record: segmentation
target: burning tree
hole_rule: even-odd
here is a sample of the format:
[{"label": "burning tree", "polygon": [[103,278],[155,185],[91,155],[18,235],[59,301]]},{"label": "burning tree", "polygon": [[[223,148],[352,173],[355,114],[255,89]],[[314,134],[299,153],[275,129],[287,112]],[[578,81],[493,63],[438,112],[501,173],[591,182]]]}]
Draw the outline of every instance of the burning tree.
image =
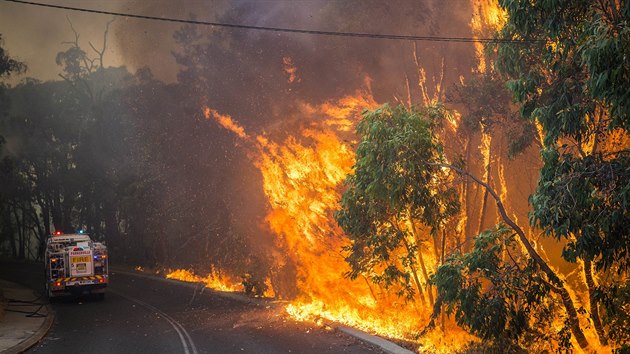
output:
[{"label": "burning tree", "polygon": [[[541,339],[541,327],[530,325],[530,318],[549,319],[557,304],[543,300],[551,290],[557,293],[570,319],[577,318],[577,310],[563,282],[556,273],[538,253],[522,229],[508,215],[500,197],[489,184],[448,161],[443,155],[440,137],[440,123],[446,119],[447,113],[442,107],[415,108],[408,110],[401,106],[393,109],[386,105],[373,111],[365,111],[357,130],[360,140],[354,172],[348,176],[346,183],[348,188],[342,199],[341,208],[334,216],[351,240],[346,259],[353,269],[347,274],[352,278],[362,275],[368,276],[373,282],[387,286],[397,285],[402,289],[398,292],[413,297],[413,283],[421,295],[426,293],[434,310],[430,326],[445,306],[447,314],[455,311],[457,324],[484,338],[516,345],[537,334]],[[438,267],[433,277],[429,277],[424,259],[429,250],[420,230],[426,230],[425,236],[443,230],[452,217],[459,216],[459,196],[452,182],[458,182],[453,173],[471,180],[487,190],[496,203],[500,216],[507,225],[483,232],[476,237],[473,249],[464,255],[459,252],[460,247],[452,242],[448,249],[451,255],[446,262]],[[438,296],[434,305],[431,291],[425,288],[430,284],[436,284]],[[421,282],[416,268],[419,263],[426,285]],[[444,236],[441,244],[432,247],[444,247],[447,240]],[[566,337],[567,330],[559,333],[560,340]]]},{"label": "burning tree", "polygon": [[434,318],[441,310],[450,315],[454,314],[458,324],[481,338],[506,351],[516,351],[520,348],[525,347],[532,351],[542,351],[550,346],[550,340],[566,345],[571,336],[567,330],[556,333],[547,329],[552,325],[557,305],[548,296],[550,291],[549,287],[537,273],[537,265],[522,252],[516,235],[510,227],[500,224],[493,228],[485,231],[475,237],[472,249],[466,253],[454,252],[446,261],[431,280],[438,288],[438,297],[445,308],[436,307]]},{"label": "burning tree", "polygon": [[[542,153],[543,164],[537,189],[530,201],[533,207],[531,222],[544,230],[545,234],[564,242],[563,259],[581,263],[588,292],[588,316],[595,327],[600,344],[606,345],[611,338],[620,346],[627,346],[630,339],[628,331],[628,272],[630,248],[628,201],[630,186],[629,163],[630,93],[630,1],[580,1],[534,2],[505,0],[500,2],[509,15],[507,23],[500,34],[501,38],[528,41],[526,45],[504,43],[498,46],[498,68],[511,79],[509,86],[520,103],[522,115],[539,126],[544,139]],[[580,323],[573,317],[571,325],[580,347],[587,348],[595,342],[579,335]]]},{"label": "burning tree", "polygon": [[417,292],[424,304],[426,295],[432,307],[435,300],[428,283],[429,275],[426,259],[430,248],[441,249],[439,244],[428,245],[429,236],[436,234],[459,209],[457,190],[444,183],[449,179],[449,175],[439,167],[428,163],[441,163],[446,161],[434,128],[440,124],[445,113],[441,107],[415,108],[408,110],[401,106],[393,108],[387,105],[373,111],[366,111],[357,131],[361,137],[353,173],[349,174],[346,181],[347,189],[343,196],[340,209],[335,215],[337,221],[351,240],[346,259],[352,268],[348,275],[353,279],[366,274],[373,282],[387,286],[396,285],[400,287],[399,294],[405,293],[410,300]]}]

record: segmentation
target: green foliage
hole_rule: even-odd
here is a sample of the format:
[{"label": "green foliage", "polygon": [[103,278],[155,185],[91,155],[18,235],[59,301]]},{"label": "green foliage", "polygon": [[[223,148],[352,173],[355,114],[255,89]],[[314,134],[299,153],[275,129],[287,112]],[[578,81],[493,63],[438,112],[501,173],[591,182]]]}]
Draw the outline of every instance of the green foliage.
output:
[{"label": "green foliage", "polygon": [[[48,222],[49,212],[56,229],[70,232],[87,225],[95,237],[103,237],[103,229],[91,227],[102,223],[94,220],[105,198],[115,198],[110,186],[117,177],[112,170],[124,147],[121,135],[115,131],[120,123],[118,117],[110,115],[120,97],[110,88],[120,86],[129,74],[123,69],[107,69],[84,79],[86,83],[102,92],[102,102],[95,102],[76,90],[70,89],[67,82],[50,82],[42,83],[32,80],[27,80],[9,91],[12,107],[10,114],[0,121],[3,130],[14,142],[10,154],[16,161],[16,178],[24,180],[31,194],[28,200],[43,209],[41,224],[38,230],[44,235],[52,229]],[[103,110],[101,104],[110,108]]]},{"label": "green foliage", "polygon": [[[454,313],[458,324],[472,333],[514,351],[519,347],[532,348],[548,340],[555,334],[546,327],[550,325],[552,307],[548,303],[549,288],[536,275],[536,271],[531,262],[521,258],[512,230],[499,224],[496,228],[486,231],[475,237],[474,246],[470,252],[463,254],[457,253],[448,257],[445,263],[439,267],[431,282],[436,285],[439,298],[443,299],[443,311],[450,315]],[[526,264],[526,266],[519,266],[518,262]]]},{"label": "green foliage", "polygon": [[86,61],[89,61],[87,54],[81,48],[77,46],[73,46],[65,51],[57,53],[56,60],[57,65],[62,66],[64,72],[69,78],[74,79],[78,79],[90,74],[90,70],[91,68],[84,65]]},{"label": "green foliage", "polygon": [[407,111],[402,105],[392,109],[386,105],[371,112],[365,112],[363,119],[356,129],[361,138],[358,148],[353,183],[370,197],[378,201],[385,201],[387,209],[400,212],[409,207],[414,210],[412,216],[420,219],[435,231],[447,217],[454,214],[458,208],[453,189],[442,186],[445,174],[440,167],[431,164],[444,162],[441,145],[433,133],[434,127],[442,122],[446,113],[442,107],[432,107]]},{"label": "green foliage", "polygon": [[620,347],[618,353],[627,352],[630,348],[630,305],[630,281],[627,280],[621,284],[616,284],[600,286],[596,292],[598,299],[602,302],[604,309],[602,318],[602,322],[606,325],[610,339],[618,343]]},{"label": "green foliage", "polygon": [[542,124],[546,135],[545,145],[553,144],[559,137],[566,136],[582,141],[591,133],[585,119],[596,115],[596,109],[602,108],[610,113],[609,125],[627,129],[630,122],[630,93],[628,86],[630,75],[630,3],[626,1],[616,2],[595,2],[588,0],[539,1],[535,2],[520,0],[503,0],[499,3],[508,11],[509,19],[499,37],[509,39],[522,39],[530,42],[526,44],[499,44],[497,67],[511,78],[510,87],[522,105],[521,111],[525,117],[536,119]]},{"label": "green foliage", "polygon": [[447,97],[451,102],[464,105],[466,114],[462,115],[462,125],[469,131],[474,132],[480,129],[491,130],[498,120],[504,120],[511,115],[510,106],[511,98],[510,93],[505,86],[505,82],[494,72],[487,73],[477,73],[464,83],[458,83],[455,87],[453,93],[449,93]]},{"label": "green foliage", "polygon": [[0,34],[0,78],[7,77],[12,74],[16,74],[23,73],[26,69],[26,65],[23,63],[10,57],[8,53],[4,48],[4,42],[2,38],[2,34]]},{"label": "green foliage", "polygon": [[541,171],[541,177],[536,194],[529,199],[534,209],[530,216],[533,223],[542,228],[548,235],[563,238],[573,234],[577,237],[569,239],[563,253],[563,258],[574,263],[578,257],[593,260],[599,269],[609,269],[614,266],[620,272],[625,272],[630,264],[630,159],[625,155],[612,159],[606,159],[600,154],[587,156],[583,158],[560,154],[555,148],[549,147],[543,151],[543,159],[545,163]]},{"label": "green foliage", "polygon": [[[503,43],[498,45],[498,69],[510,79],[509,86],[520,105],[522,116],[540,125],[544,134],[543,164],[537,189],[530,199],[533,209],[529,219],[532,224],[543,229],[546,235],[566,241],[563,256],[567,261],[574,262],[582,258],[587,264],[593,262],[601,273],[606,275],[606,284],[595,290],[589,289],[592,311],[596,314],[600,303],[612,293],[624,294],[618,290],[627,288],[627,273],[630,262],[630,215],[628,208],[630,181],[629,146],[613,142],[612,135],[627,137],[630,126],[630,10],[630,1],[550,0],[538,1],[514,0],[501,0],[500,4],[507,10],[509,18],[500,34],[500,38],[523,40],[526,44]],[[627,306],[615,301],[607,301],[604,324],[619,323],[627,328]],[[599,324],[597,316],[590,315],[601,341],[606,342],[606,332],[618,346],[628,342],[620,336],[612,326]]]},{"label": "green foliage", "polygon": [[[630,218],[627,201],[630,184],[627,153],[623,151],[617,154],[582,151],[582,146],[589,144],[595,146],[612,128],[621,128],[626,134],[630,125],[630,21],[630,2],[556,1],[533,2],[516,0],[503,0],[500,4],[508,10],[509,19],[501,34],[502,38],[536,41],[526,44],[501,44],[498,49],[498,68],[512,79],[509,86],[522,104],[521,111],[524,116],[541,124],[545,135],[544,165],[537,190],[531,199],[534,210],[531,216],[532,223],[543,228],[548,235],[570,239],[563,254],[569,262],[581,258],[595,261],[598,267],[606,269],[617,263],[620,271],[626,271],[630,254]],[[576,146],[573,150],[565,144],[560,148],[555,147],[560,140]]]},{"label": "green foliage", "polygon": [[364,112],[363,118],[356,129],[361,139],[357,149],[354,173],[348,176],[346,182],[347,189],[342,198],[340,210],[335,213],[336,220],[350,238],[352,244],[346,248],[348,255],[346,259],[351,266],[350,277],[355,278],[361,274],[367,274],[374,282],[389,286],[398,283],[410,297],[414,294],[410,283],[410,268],[415,265],[418,244],[408,242],[410,231],[405,225],[406,221],[420,222],[435,233],[446,221],[458,211],[458,201],[455,189],[447,186],[448,174],[435,164],[444,162],[442,148],[433,132],[435,127],[441,123],[446,113],[441,107],[417,108],[410,110],[400,106],[394,108],[385,105],[375,110]]}]

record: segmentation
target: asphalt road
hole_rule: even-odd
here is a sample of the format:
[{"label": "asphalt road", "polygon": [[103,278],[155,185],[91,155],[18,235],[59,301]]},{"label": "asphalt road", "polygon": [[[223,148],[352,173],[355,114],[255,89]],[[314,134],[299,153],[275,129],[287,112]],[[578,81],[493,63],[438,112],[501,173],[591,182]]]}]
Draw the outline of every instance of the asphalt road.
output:
[{"label": "asphalt road", "polygon": [[[382,353],[379,349],[367,345],[354,338],[327,328],[296,322],[285,317],[282,307],[264,301],[246,302],[224,297],[207,290],[152,278],[136,276],[121,272],[110,271],[110,285],[103,302],[95,298],[83,297],[68,298],[53,304],[56,317],[52,329],[44,340],[27,352],[30,353],[262,353]],[[1,263],[0,268],[0,278],[26,285],[43,292],[43,272],[41,264]]]}]

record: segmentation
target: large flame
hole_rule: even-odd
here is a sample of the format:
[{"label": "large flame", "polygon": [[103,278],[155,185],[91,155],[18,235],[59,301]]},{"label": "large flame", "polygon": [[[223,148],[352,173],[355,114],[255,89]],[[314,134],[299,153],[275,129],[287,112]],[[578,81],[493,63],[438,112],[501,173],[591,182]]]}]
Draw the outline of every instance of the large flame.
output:
[{"label": "large flame", "polygon": [[[507,18],[507,13],[498,6],[498,2],[495,0],[471,0],[471,4],[473,8],[473,14],[471,22],[471,28],[474,38],[490,38],[494,34],[493,32],[498,30],[504,26]],[[479,42],[474,42],[476,56],[479,60],[477,70],[482,73],[486,72],[490,61],[486,58],[484,44]]]},{"label": "large flame", "polygon": [[[297,267],[296,285],[300,294],[285,308],[288,314],[298,320],[341,323],[392,338],[411,339],[425,325],[431,311],[429,306],[404,300],[363,278],[353,281],[342,276],[349,270],[340,249],[350,242],[333,220],[332,213],[338,206],[344,180],[354,164],[353,140],[349,133],[360,118],[362,110],[374,108],[378,105],[367,89],[338,100],[317,105],[301,104],[302,115],[309,117],[310,123],[297,134],[289,136],[278,142],[265,135],[249,135],[234,119],[209,107],[202,108],[206,118],[214,120],[224,128],[234,133],[247,147],[255,165],[262,172],[263,190],[268,200],[269,209],[265,220],[277,238],[278,247],[287,251],[287,256]],[[473,337],[465,335],[448,338],[427,336],[422,342],[422,349],[436,352],[443,348],[448,351],[458,348]],[[179,270],[171,273],[169,277],[188,281],[203,282],[212,288],[217,276],[200,277],[186,271]],[[427,249],[425,259],[436,261]],[[222,289],[237,287],[233,284],[226,285],[220,282]]]},{"label": "large flame", "polygon": [[[266,222],[275,235],[278,248],[286,251],[286,257],[297,266],[296,285],[300,294],[286,308],[287,313],[298,320],[310,320],[318,322],[339,322],[392,338],[405,339],[416,338],[418,330],[424,327],[432,310],[426,302],[406,301],[361,277],[354,281],[342,277],[349,270],[340,249],[349,242],[333,220],[332,213],[338,206],[343,181],[354,165],[353,145],[355,137],[351,135],[363,109],[375,108],[377,104],[368,88],[337,100],[316,105],[305,103],[300,104],[300,114],[310,123],[296,133],[279,140],[264,134],[258,135],[248,132],[228,115],[206,106],[203,110],[206,119],[215,121],[243,142],[254,164],[262,173],[263,190],[268,202]],[[482,173],[485,180],[496,178],[502,199],[509,199],[513,178],[497,155],[492,134],[483,132],[478,146],[483,162]],[[448,335],[435,331],[422,338],[420,350],[428,352],[455,352],[474,339],[447,320],[444,325]],[[498,29],[505,22],[505,15],[493,0],[471,0],[474,10],[471,26],[475,37],[488,37],[489,30]],[[431,96],[427,88],[426,74],[415,57],[423,103],[427,104],[441,101],[443,76],[434,79],[436,87]],[[300,82],[295,65],[289,56],[281,60],[289,83]],[[184,280],[208,283],[210,287],[215,286],[205,278],[186,272],[179,271],[168,276]],[[423,251],[429,273],[435,269],[437,256],[435,250],[427,249]],[[478,72],[485,72],[488,64],[482,48],[479,44],[476,49],[479,60]],[[453,115],[449,120],[449,127],[455,132],[459,127],[460,115]],[[466,214],[457,224],[457,230],[463,230],[468,218]],[[489,173],[485,167],[498,161],[497,170]],[[277,259],[278,265],[282,265],[286,260]],[[420,286],[426,286],[421,278]]]}]

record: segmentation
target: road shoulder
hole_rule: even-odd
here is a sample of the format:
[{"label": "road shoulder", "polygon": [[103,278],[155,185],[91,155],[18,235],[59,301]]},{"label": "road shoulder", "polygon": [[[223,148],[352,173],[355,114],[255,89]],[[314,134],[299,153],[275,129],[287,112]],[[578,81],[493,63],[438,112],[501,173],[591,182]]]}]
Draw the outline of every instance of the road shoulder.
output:
[{"label": "road shoulder", "polygon": [[33,290],[15,283],[0,279],[0,287],[7,302],[4,315],[0,321],[0,353],[22,353],[35,345],[46,336],[54,321],[54,312],[45,297],[38,298],[35,294]]}]

